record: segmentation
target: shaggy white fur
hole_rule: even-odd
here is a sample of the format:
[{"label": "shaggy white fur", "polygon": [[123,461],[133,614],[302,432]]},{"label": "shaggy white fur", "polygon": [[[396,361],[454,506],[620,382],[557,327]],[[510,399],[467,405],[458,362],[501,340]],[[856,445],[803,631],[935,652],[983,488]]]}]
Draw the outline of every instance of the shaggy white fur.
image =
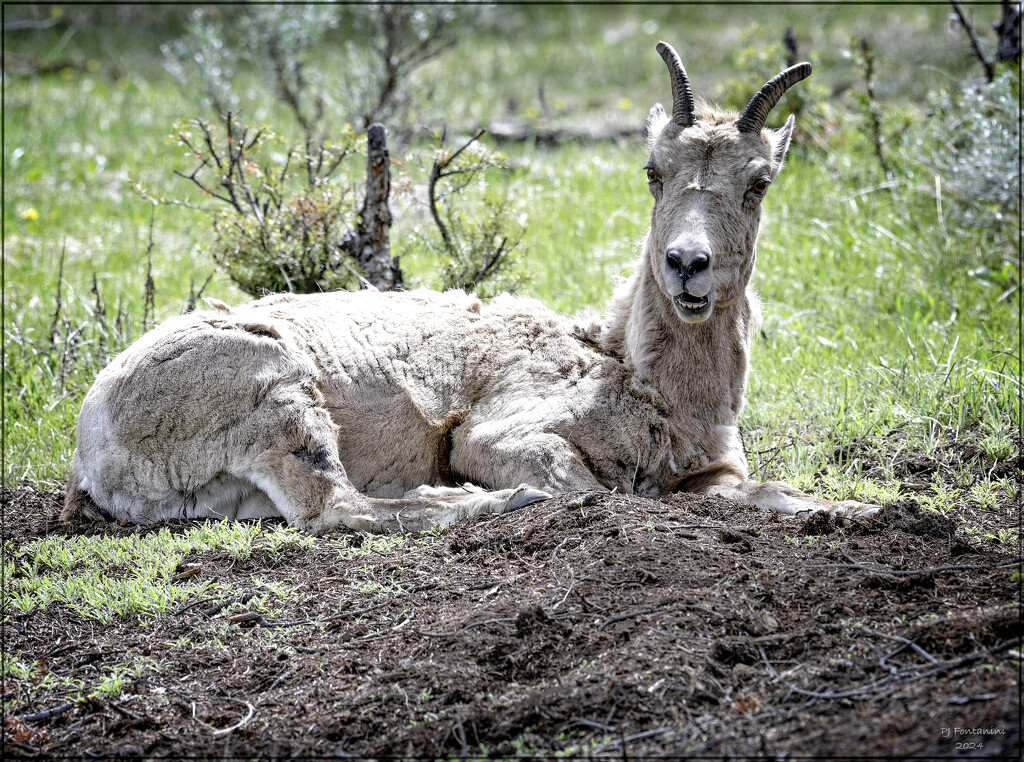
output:
[{"label": "shaggy white fur", "polygon": [[486,304],[464,292],[348,293],[273,296],[235,309],[223,306],[169,320],[137,341],[100,373],[82,406],[64,516],[99,515],[145,523],[172,517],[252,517],[278,515],[313,533],[338,526],[382,532],[424,529],[486,513],[502,513],[567,490],[609,490],[652,496],[683,490],[716,493],[783,513],[813,510],[863,514],[876,509],[858,502],[829,503],[782,484],[750,482],[737,427],[747,379],[750,343],[760,312],[748,285],[754,266],[761,200],[781,169],[793,130],[792,116],[780,130],[763,129],[763,117],[780,96],[778,78],[765,85],[742,116],[694,107],[682,67],[670,46],[658,45],[673,77],[673,116],[657,105],[650,116],[648,178],[654,201],[651,229],[632,275],[616,292],[604,321],[566,319],[533,300],[503,295]]}]

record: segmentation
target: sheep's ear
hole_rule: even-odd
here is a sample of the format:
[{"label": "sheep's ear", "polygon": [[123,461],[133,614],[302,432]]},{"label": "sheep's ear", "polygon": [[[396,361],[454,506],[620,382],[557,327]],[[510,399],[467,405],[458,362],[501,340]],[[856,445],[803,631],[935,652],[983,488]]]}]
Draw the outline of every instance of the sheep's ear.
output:
[{"label": "sheep's ear", "polygon": [[783,165],[791,141],[795,120],[794,116],[790,115],[783,127],[776,130],[766,130],[773,145],[772,152],[772,172],[773,176],[777,175]]},{"label": "sheep's ear", "polygon": [[661,103],[656,103],[652,108],[647,119],[647,137],[649,145],[652,149],[654,143],[670,120]]}]

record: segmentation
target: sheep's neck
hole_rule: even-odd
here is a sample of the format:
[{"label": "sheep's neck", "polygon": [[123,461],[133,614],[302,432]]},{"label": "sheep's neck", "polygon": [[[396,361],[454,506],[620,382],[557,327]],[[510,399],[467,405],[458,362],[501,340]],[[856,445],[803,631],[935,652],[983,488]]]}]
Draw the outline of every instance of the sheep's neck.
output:
[{"label": "sheep's neck", "polygon": [[674,428],[693,430],[694,424],[705,426],[735,425],[743,403],[749,359],[749,345],[752,308],[746,297],[725,305],[717,305],[710,319],[698,324],[686,324],[679,319],[669,299],[661,292],[647,268],[641,266],[613,299],[602,334],[604,348],[621,356],[642,382],[656,388],[669,406]]}]

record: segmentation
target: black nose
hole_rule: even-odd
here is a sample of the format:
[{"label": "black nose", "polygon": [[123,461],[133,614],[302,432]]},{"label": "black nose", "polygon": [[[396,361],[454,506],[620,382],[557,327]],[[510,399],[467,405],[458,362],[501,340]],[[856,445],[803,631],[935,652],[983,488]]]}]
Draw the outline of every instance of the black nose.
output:
[{"label": "black nose", "polygon": [[666,259],[669,266],[683,278],[692,277],[706,270],[710,264],[710,257],[706,252],[686,253],[679,249],[671,248],[666,252]]},{"label": "black nose", "polygon": [[686,271],[686,276],[693,276],[707,269],[710,263],[710,257],[703,253],[697,253],[690,261]]}]

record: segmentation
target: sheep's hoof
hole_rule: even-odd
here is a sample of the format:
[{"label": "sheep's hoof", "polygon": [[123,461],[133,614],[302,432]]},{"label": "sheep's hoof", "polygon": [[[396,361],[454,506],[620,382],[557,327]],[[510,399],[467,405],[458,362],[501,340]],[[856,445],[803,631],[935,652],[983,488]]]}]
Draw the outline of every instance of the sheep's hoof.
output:
[{"label": "sheep's hoof", "polygon": [[874,515],[881,510],[881,506],[862,503],[850,500],[838,503],[836,509],[832,512],[836,515],[852,519],[855,518],[866,518]]},{"label": "sheep's hoof", "polygon": [[519,509],[534,503],[550,499],[553,495],[526,485],[520,485],[506,503],[501,513],[508,513]]}]

